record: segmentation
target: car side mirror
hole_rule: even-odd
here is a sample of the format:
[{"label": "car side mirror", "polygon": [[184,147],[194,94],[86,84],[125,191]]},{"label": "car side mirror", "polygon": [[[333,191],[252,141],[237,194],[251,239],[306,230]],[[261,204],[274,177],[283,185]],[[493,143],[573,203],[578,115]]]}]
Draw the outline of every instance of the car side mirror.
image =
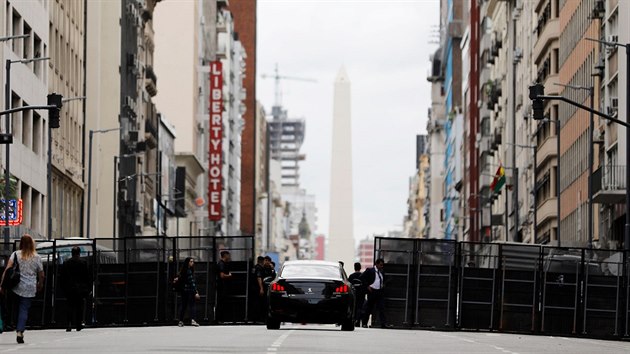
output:
[{"label": "car side mirror", "polygon": [[269,285],[274,279],[274,277],[267,277],[263,279],[263,283],[267,286],[269,286]]}]

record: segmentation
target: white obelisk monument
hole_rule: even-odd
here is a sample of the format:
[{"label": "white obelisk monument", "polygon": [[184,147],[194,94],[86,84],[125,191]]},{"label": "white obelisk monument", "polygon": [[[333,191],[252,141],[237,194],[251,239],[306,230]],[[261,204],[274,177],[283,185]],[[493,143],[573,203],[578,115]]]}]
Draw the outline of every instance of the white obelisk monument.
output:
[{"label": "white obelisk monument", "polygon": [[356,249],[353,232],[353,202],[352,159],[351,118],[351,99],[350,82],[344,67],[342,66],[337,75],[334,85],[333,118],[332,152],[331,167],[330,222],[326,259],[330,261],[344,261],[346,272],[352,272]]}]

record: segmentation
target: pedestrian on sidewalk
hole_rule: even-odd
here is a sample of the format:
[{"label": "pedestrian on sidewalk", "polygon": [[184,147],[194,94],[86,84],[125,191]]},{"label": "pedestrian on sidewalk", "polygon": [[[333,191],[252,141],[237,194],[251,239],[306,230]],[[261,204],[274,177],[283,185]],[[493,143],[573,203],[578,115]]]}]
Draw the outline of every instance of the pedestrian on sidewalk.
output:
[{"label": "pedestrian on sidewalk", "polygon": [[379,313],[379,323],[382,329],[387,327],[384,309],[384,286],[385,284],[383,271],[384,265],[384,260],[380,258],[375,261],[374,267],[366,269],[360,278],[363,284],[367,284],[367,301],[364,308],[362,323],[362,327],[366,328],[371,315],[372,316],[375,306]]},{"label": "pedestrian on sidewalk", "polygon": [[[13,252],[2,276],[0,291],[3,295],[8,290],[15,294],[18,307],[18,317],[16,331],[17,335],[16,339],[19,344],[24,343],[24,333],[32,300],[37,295],[35,294],[43,289],[44,281],[44,274],[42,261],[35,248],[35,242],[30,235],[26,234],[20,238],[20,250]],[[19,270],[19,282],[9,289],[9,282],[5,283],[5,277],[9,280],[7,276],[7,271],[14,266]]]},{"label": "pedestrian on sidewalk", "polygon": [[196,284],[194,270],[194,259],[191,257],[186,257],[177,277],[173,281],[178,284],[177,288],[181,295],[181,302],[178,326],[183,328],[186,309],[190,308],[191,325],[197,327],[200,325],[195,321],[196,307],[196,303],[200,298]]},{"label": "pedestrian on sidewalk", "polygon": [[74,323],[76,331],[80,331],[83,327],[83,322],[84,304],[85,300],[92,291],[92,277],[88,268],[87,262],[81,258],[81,249],[76,246],[71,249],[72,257],[64,263],[61,272],[62,287],[66,296],[67,312],[67,326],[66,331],[70,332]]}]

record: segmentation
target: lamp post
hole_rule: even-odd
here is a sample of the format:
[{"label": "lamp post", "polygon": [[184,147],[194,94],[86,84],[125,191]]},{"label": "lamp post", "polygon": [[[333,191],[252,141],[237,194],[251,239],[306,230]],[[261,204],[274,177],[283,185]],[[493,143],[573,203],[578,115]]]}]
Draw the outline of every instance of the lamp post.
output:
[{"label": "lamp post", "polygon": [[583,86],[578,86],[555,83],[556,85],[576,90],[583,90],[587,91],[590,97],[590,108],[588,136],[588,203],[588,218],[587,222],[588,232],[587,231],[588,239],[588,248],[592,250],[593,236],[593,194],[592,185],[594,156],[593,145],[594,123],[594,87],[592,86],[587,87]]},{"label": "lamp post", "polygon": [[[10,178],[10,143],[7,143],[5,150],[6,157],[5,158],[5,190],[4,211],[5,219],[4,238],[4,242],[7,243],[10,241],[9,217],[9,196],[10,190],[9,186]],[[11,109],[11,96],[10,79],[11,65],[14,63],[24,63],[22,64],[51,59],[48,57],[44,57],[40,58],[35,58],[15,60],[6,59],[5,66],[6,71],[5,76],[5,110]],[[5,134],[9,135],[10,129],[10,119],[8,115],[5,119]],[[30,35],[22,35],[20,36],[13,36],[0,38],[3,41],[20,38],[26,38]]]},{"label": "lamp post", "polygon": [[93,135],[96,133],[105,133],[113,131],[119,131],[121,128],[111,128],[111,129],[89,130],[89,144],[88,151],[89,155],[88,160],[88,183],[87,206],[87,211],[86,234],[86,238],[90,239],[91,205],[91,192],[92,172],[91,174],[92,168],[92,155]]}]

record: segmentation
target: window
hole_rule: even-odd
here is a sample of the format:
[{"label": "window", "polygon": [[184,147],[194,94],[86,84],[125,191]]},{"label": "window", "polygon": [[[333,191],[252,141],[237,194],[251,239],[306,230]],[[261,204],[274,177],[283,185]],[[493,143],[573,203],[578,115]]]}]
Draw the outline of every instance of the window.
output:
[{"label": "window", "polygon": [[25,38],[22,39],[23,47],[22,53],[23,53],[23,59],[32,58],[31,43],[32,28],[25,22],[24,25],[24,32],[23,30],[24,35],[29,35],[29,37]]},{"label": "window", "polygon": [[[14,36],[21,35],[21,17],[14,9],[12,17],[12,26],[13,24],[12,35]],[[19,55],[19,49],[21,44],[21,40],[12,40],[12,51]]]},{"label": "window", "polygon": [[40,115],[35,111],[33,111],[33,139],[32,148],[34,153],[39,156],[42,152],[42,142],[43,138],[42,135],[42,131],[43,121]]},{"label": "window", "polygon": [[[32,123],[33,125],[32,116],[32,111],[23,111],[22,114],[22,143],[27,147],[31,148],[32,144],[32,128],[33,130]],[[25,102],[22,103],[25,106],[29,105]]]}]

